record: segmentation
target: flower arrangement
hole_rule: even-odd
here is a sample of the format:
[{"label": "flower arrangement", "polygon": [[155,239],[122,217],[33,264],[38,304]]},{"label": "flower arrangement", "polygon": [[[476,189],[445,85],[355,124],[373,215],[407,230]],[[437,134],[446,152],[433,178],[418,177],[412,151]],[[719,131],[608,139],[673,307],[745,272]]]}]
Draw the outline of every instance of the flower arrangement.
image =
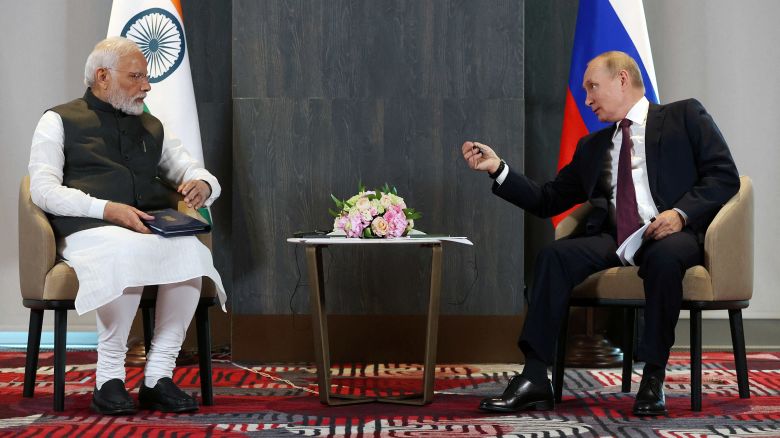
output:
[{"label": "flower arrangement", "polygon": [[407,207],[403,198],[399,197],[395,187],[390,188],[387,183],[379,190],[369,190],[361,183],[357,194],[346,200],[341,200],[330,194],[338,210],[328,209],[335,218],[334,223],[334,231],[342,230],[347,237],[360,238],[393,238],[403,236],[414,228],[414,220],[419,219],[422,215],[413,209]]}]

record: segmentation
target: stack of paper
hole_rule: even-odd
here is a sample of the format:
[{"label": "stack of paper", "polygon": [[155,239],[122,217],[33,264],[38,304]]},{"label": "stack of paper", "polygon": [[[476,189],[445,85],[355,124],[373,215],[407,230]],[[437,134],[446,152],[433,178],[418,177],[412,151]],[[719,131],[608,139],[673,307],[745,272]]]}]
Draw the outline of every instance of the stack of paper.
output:
[{"label": "stack of paper", "polygon": [[634,257],[637,251],[641,246],[643,242],[643,236],[645,231],[651,222],[648,222],[641,227],[626,239],[617,250],[616,253],[624,265],[636,265],[634,262]]}]

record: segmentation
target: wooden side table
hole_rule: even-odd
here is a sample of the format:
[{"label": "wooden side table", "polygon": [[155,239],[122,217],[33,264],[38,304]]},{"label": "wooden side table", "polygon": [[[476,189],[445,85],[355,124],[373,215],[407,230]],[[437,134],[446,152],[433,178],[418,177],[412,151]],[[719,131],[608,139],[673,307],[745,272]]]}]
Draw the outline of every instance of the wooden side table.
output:
[{"label": "wooden side table", "polygon": [[[342,405],[373,402],[380,402],[413,405],[424,405],[432,402],[434,393],[434,385],[440,300],[442,251],[442,240],[435,238],[361,239],[349,238],[288,238],[288,242],[305,245],[310,285],[310,300],[320,401],[328,405]],[[422,247],[431,248],[432,256],[430,283],[423,376],[423,389],[422,393],[390,397],[369,397],[335,394],[330,392],[330,362],[326,305],[323,270],[322,248],[333,245],[414,245]]]}]

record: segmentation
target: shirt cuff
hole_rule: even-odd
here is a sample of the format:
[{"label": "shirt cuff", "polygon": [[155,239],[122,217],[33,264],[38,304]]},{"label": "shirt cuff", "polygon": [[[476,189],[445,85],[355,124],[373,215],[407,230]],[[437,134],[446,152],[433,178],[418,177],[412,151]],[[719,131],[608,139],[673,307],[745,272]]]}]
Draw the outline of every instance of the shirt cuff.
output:
[{"label": "shirt cuff", "polygon": [[509,165],[505,163],[504,169],[502,171],[496,178],[495,181],[497,185],[501,185],[503,183],[507,176],[509,172]]},{"label": "shirt cuff", "polygon": [[104,213],[105,207],[108,202],[107,200],[97,199],[92,199],[88,212],[88,217],[99,219],[104,219]]},{"label": "shirt cuff", "polygon": [[683,226],[687,225],[688,219],[688,218],[687,214],[680,209],[678,208],[673,208],[676,212],[680,214],[680,215],[683,219]]}]

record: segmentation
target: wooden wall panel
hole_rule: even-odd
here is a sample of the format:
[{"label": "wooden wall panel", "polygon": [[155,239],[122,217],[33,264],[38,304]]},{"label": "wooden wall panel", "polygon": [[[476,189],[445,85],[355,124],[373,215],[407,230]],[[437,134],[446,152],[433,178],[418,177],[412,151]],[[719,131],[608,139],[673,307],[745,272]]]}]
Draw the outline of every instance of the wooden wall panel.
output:
[{"label": "wooden wall panel", "polygon": [[[442,311],[451,314],[517,314],[522,310],[523,261],[523,213],[492,195],[488,176],[467,170],[458,149],[466,138],[492,143],[514,168],[523,169],[524,127],[523,4],[521,0],[434,1],[372,0],[233,1],[233,236],[233,278],[233,309],[238,315],[308,313],[308,290],[303,252],[284,241],[296,230],[332,228],[330,193],[345,199],[356,192],[358,180],[373,188],[387,182],[396,186],[409,205],[424,213],[416,227],[431,232],[470,236],[476,247],[446,246]],[[329,307],[336,314],[423,314],[427,295],[430,253],[412,248],[375,249],[331,248],[325,254]]]}]

